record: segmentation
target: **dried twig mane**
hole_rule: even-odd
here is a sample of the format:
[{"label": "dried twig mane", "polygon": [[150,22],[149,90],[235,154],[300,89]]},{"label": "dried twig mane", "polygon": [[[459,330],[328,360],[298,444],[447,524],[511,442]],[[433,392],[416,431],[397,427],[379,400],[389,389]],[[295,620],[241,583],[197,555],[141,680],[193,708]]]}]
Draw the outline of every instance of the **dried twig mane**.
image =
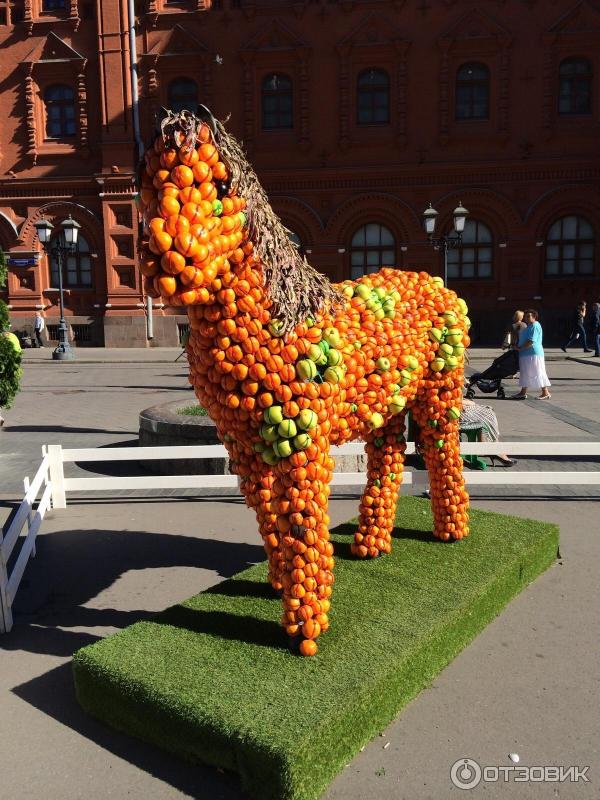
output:
[{"label": "dried twig mane", "polygon": [[341,302],[342,296],[325,276],[313,268],[290,240],[288,231],[272,208],[265,192],[236,139],[228,133],[220,122],[216,120],[215,144],[232,175],[232,183],[238,192],[247,202],[250,238],[263,265],[265,286],[273,303],[275,316],[282,321],[284,332],[291,330],[295,324],[309,317],[315,317],[333,304]]},{"label": "dried twig mane", "polygon": [[[342,301],[342,296],[326,277],[313,268],[290,240],[288,231],[272,208],[265,192],[245,155],[239,142],[225,130],[223,124],[210,115],[209,125],[216,146],[231,175],[231,184],[246,201],[249,231],[256,253],[262,264],[264,284],[273,305],[273,315],[281,321],[285,333],[290,332],[297,323],[325,311],[332,305]],[[189,112],[183,111],[177,114],[169,112],[160,125],[164,139],[178,135],[178,145],[194,146],[200,119]]]}]

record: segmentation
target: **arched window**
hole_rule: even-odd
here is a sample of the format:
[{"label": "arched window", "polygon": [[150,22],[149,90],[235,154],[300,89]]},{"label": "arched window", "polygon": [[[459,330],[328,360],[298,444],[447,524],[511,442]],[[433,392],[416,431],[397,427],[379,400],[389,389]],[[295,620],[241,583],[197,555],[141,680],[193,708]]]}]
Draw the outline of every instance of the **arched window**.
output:
[{"label": "arched window", "polygon": [[[88,288],[92,286],[92,270],[90,248],[88,242],[81,233],[79,233],[75,252],[63,259],[63,285],[67,287],[79,287]],[[53,288],[57,288],[59,284],[58,272],[59,268],[57,257],[52,256],[50,265],[51,269],[51,282]]]},{"label": "arched window", "polygon": [[199,89],[196,81],[190,78],[180,77],[171,81],[168,87],[168,106],[170,110],[177,112],[184,110],[188,110],[194,113],[198,110],[199,101],[198,98]]},{"label": "arched window", "polygon": [[565,276],[588,275],[592,274],[594,270],[595,244],[595,234],[593,226],[583,217],[573,216],[566,216],[553,223],[548,232],[546,247],[545,274],[549,276]]},{"label": "arched window", "polygon": [[394,266],[396,261],[396,244],[392,232],[384,226],[376,223],[370,223],[356,230],[351,241],[350,261],[351,265],[351,278],[356,279],[366,274],[375,272],[384,266]]},{"label": "arched window", "polygon": [[44,103],[46,111],[46,138],[51,139],[76,136],[75,103],[74,91],[69,85],[56,84],[46,88],[44,92]]},{"label": "arched window", "polygon": [[390,123],[390,83],[388,74],[384,70],[376,69],[369,69],[360,73],[357,80],[357,124],[362,125],[381,125]]},{"label": "arched window", "polygon": [[592,91],[593,71],[591,63],[586,59],[566,59],[560,64],[559,73],[559,115],[590,115],[592,110]]},{"label": "arched window", "polygon": [[484,223],[471,219],[466,222],[462,237],[462,247],[447,250],[447,278],[462,279],[492,278],[493,256],[493,239],[491,231]]},{"label": "arched window", "polygon": [[293,125],[293,87],[291,79],[287,76],[282,74],[270,74],[263,79],[261,90],[262,108],[262,129],[291,129]]},{"label": "arched window", "polygon": [[478,63],[468,63],[463,65],[457,70],[456,83],[455,114],[456,120],[476,120],[489,118],[490,94],[490,71],[486,65]]}]

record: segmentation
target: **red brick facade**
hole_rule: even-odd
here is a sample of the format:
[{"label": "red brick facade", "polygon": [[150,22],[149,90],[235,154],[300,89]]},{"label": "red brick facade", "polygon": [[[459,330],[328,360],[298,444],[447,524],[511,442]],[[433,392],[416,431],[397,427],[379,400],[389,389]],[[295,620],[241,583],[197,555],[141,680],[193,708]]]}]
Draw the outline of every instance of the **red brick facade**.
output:
[{"label": "red brick facade", "polygon": [[[474,222],[480,244],[450,266],[450,284],[466,298],[473,312],[475,339],[496,344],[514,307],[538,306],[549,337],[561,335],[564,322],[578,300],[600,297],[600,168],[597,155],[600,130],[600,2],[596,0],[490,0],[483,2],[441,0],[212,0],[146,0],[134,3],[141,135],[147,140],[156,110],[191,91],[240,137],[283,222],[296,233],[313,264],[337,280],[351,275],[351,262],[368,257],[369,245],[355,235],[364,226],[385,239],[378,250],[401,266],[443,273],[442,257],[426,242],[420,215],[430,201],[440,212],[439,228],[449,230],[452,210],[462,200]],[[0,0],[0,245],[11,258],[8,292],[15,328],[24,327],[42,307],[51,326],[57,316],[57,296],[45,256],[31,264],[40,249],[33,224],[43,214],[56,224],[69,213],[79,222],[88,249],[71,266],[66,305],[78,341],[110,345],[146,345],[143,299],[136,267],[135,143],[127,0],[66,0],[62,2]],[[154,344],[176,344],[181,315],[157,309]]]}]

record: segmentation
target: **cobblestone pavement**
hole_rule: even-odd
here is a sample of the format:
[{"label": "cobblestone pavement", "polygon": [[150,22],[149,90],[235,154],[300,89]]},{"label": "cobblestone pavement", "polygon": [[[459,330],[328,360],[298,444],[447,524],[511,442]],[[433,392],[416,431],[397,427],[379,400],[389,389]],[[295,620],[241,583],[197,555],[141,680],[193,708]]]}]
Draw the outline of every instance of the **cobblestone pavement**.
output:
[{"label": "cobblestone pavement", "polygon": [[[151,497],[75,498],[65,510],[49,512],[38,540],[37,557],[28,564],[15,606],[15,629],[0,639],[0,739],[2,743],[1,796],[21,800],[148,800],[246,800],[235,777],[189,765],[96,723],[80,711],[73,694],[70,660],[74,650],[220,581],[263,558],[252,514],[237,497],[212,498],[193,493],[163,493]],[[519,752],[522,765],[591,765],[590,785],[484,784],[471,794],[493,800],[544,800],[557,797],[597,800],[600,776],[597,649],[599,637],[597,562],[600,558],[598,528],[599,492],[592,487],[554,487],[473,488],[474,506],[555,522],[561,526],[561,557],[555,565],[522,593],[334,781],[322,800],[445,800],[458,794],[449,781],[450,767],[459,758],[473,757],[483,765],[508,765],[508,753]],[[177,350],[111,359],[59,364],[38,357],[26,360],[24,386],[0,435],[0,512],[4,521],[22,495],[22,478],[35,472],[42,444],[59,443],[69,447],[101,447],[136,443],[139,410],[169,400],[192,401],[184,362]],[[573,360],[557,354],[549,359],[553,400],[513,402],[487,395],[476,398],[496,409],[504,440],[598,441],[600,372],[590,360]],[[357,498],[338,495],[330,505],[333,525],[356,515]],[[470,369],[488,367],[495,353],[474,352]],[[598,469],[597,460],[573,458],[568,470]],[[518,460],[517,470],[540,468],[541,459]],[[543,469],[562,469],[559,461],[543,459]],[[510,380],[505,382],[509,395],[517,384]]]}]

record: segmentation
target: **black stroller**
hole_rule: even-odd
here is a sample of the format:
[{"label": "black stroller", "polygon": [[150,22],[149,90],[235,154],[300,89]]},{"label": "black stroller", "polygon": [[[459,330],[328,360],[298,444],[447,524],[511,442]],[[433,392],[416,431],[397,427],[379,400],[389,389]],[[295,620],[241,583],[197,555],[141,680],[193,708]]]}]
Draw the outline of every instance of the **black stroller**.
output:
[{"label": "black stroller", "polygon": [[493,361],[491,365],[483,372],[474,374],[467,380],[465,396],[471,400],[475,394],[474,386],[476,385],[483,393],[491,393],[497,391],[497,398],[505,398],[505,392],[502,386],[502,379],[512,376],[519,371],[519,366],[518,351],[511,349],[504,353]]}]

